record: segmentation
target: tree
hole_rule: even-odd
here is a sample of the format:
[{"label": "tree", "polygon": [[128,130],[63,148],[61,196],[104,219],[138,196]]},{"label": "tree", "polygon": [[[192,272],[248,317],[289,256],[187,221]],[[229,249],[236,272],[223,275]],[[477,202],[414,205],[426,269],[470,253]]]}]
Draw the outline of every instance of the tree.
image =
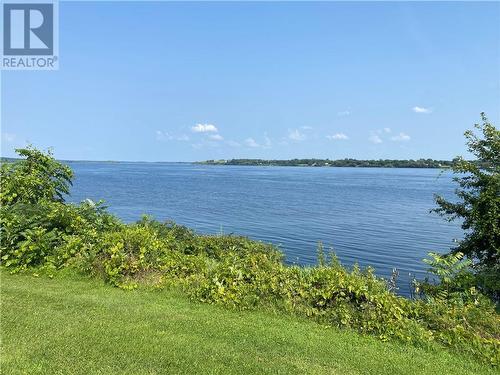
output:
[{"label": "tree", "polygon": [[453,203],[440,196],[435,197],[438,208],[432,210],[451,221],[457,219],[462,219],[462,227],[465,231],[464,238],[453,251],[462,253],[474,262],[474,267],[480,274],[494,276],[498,287],[500,264],[500,132],[488,120],[484,113],[481,114],[482,123],[474,126],[482,133],[478,136],[471,130],[464,132],[468,149],[477,159],[469,161],[461,157],[455,159],[452,168],[453,172],[458,175],[453,179],[459,186],[455,192],[458,200]]},{"label": "tree", "polygon": [[50,149],[46,152],[41,151],[29,145],[27,148],[15,150],[23,159],[13,162],[6,162],[1,165],[0,174],[1,183],[0,202],[2,206],[18,203],[23,203],[34,204],[42,200],[64,202],[64,194],[69,194],[69,189],[73,175],[72,170],[67,166],[55,160]]}]

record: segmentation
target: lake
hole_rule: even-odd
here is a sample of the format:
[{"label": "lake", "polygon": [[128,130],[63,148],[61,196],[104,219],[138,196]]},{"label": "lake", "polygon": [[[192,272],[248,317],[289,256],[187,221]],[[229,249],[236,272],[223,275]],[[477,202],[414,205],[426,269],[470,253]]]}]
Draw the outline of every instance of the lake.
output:
[{"label": "lake", "polygon": [[87,198],[97,201],[101,199],[105,200],[111,211],[127,222],[136,221],[143,214],[148,214],[163,222],[169,219],[192,228],[201,233],[233,233],[272,243],[280,247],[289,263],[312,264],[316,262],[317,242],[321,241],[327,250],[332,246],[343,264],[350,265],[357,261],[361,266],[372,265],[379,276],[389,277],[395,266],[400,272],[399,285],[401,294],[409,293],[409,272],[423,278],[427,266],[421,261],[429,251],[446,252],[454,245],[453,240],[463,236],[458,223],[450,223],[428,211],[435,206],[433,199],[434,192],[453,199],[454,184],[451,173],[433,169],[337,168],[226,166],[213,166],[184,163],[69,162],[75,173],[74,185],[69,201],[79,202]]}]

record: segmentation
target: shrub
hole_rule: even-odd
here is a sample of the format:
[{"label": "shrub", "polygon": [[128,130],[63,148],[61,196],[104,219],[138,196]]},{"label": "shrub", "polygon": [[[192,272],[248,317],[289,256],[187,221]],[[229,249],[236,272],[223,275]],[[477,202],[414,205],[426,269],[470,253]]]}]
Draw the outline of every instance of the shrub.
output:
[{"label": "shrub", "polygon": [[431,301],[436,300],[443,302],[451,301],[456,304],[462,304],[469,302],[479,303],[480,294],[475,287],[476,280],[470,268],[473,263],[469,260],[463,260],[463,253],[459,252],[442,256],[436,253],[429,253],[430,259],[424,259],[423,261],[430,266],[429,272],[439,279],[432,283],[428,278],[422,282],[416,282],[415,288],[417,293]]},{"label": "shrub", "polygon": [[0,194],[0,202],[1,206],[14,204],[19,202],[35,204],[43,200],[64,202],[64,195],[69,193],[69,188],[73,174],[72,170],[67,166],[55,160],[52,155],[52,151],[43,152],[30,146],[24,149],[17,149],[16,151],[20,156],[25,158],[13,163],[3,163],[0,168],[0,178],[2,182],[2,188]]},{"label": "shrub", "polygon": [[70,205],[59,202],[42,201],[37,204],[24,203],[20,202],[0,208],[0,226],[1,230],[0,243],[0,253],[3,264],[11,268],[15,271],[48,263],[52,264],[57,268],[62,266],[78,254],[86,252],[95,245],[101,233],[121,225],[117,219],[108,213],[102,205],[86,202],[80,205]]}]

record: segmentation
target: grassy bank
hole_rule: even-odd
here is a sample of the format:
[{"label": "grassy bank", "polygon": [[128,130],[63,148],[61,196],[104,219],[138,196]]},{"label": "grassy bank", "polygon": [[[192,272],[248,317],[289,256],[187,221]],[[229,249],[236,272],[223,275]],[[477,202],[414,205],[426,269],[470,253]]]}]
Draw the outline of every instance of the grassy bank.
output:
[{"label": "grassy bank", "polygon": [[2,331],[1,369],[3,374],[95,374],[220,373],[375,374],[483,374],[494,373],[495,369],[477,363],[467,357],[439,349],[429,350],[391,342],[385,342],[346,330],[328,329],[314,322],[263,312],[252,311],[238,312],[211,305],[190,302],[183,296],[174,292],[144,290],[124,291],[91,279],[58,275],[53,279],[28,275],[10,275],[3,269],[1,273]]}]

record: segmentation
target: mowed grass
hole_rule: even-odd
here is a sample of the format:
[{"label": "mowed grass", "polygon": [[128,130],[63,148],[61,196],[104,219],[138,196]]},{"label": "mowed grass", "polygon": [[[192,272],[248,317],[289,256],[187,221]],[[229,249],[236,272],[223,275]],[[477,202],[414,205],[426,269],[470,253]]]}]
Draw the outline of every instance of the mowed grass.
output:
[{"label": "mowed grass", "polygon": [[204,304],[191,302],[178,292],[145,290],[125,291],[106,285],[99,281],[73,276],[58,276],[53,279],[28,275],[10,275],[3,269],[1,275],[1,374],[288,374],[479,374],[496,373],[493,368],[479,364],[467,357],[440,350],[426,350],[391,342],[387,343],[352,332],[323,327],[313,322],[266,312],[250,311],[240,312]]}]

